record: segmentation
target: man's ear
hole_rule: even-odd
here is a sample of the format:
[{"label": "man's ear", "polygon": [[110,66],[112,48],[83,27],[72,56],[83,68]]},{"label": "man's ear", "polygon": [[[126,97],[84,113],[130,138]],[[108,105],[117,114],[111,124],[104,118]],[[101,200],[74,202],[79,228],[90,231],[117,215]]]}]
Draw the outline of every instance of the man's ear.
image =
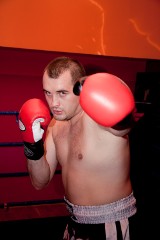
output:
[{"label": "man's ear", "polygon": [[77,81],[74,86],[73,89],[73,93],[77,96],[79,96],[82,88],[82,86],[80,82],[81,81]]},{"label": "man's ear", "polygon": [[78,81],[76,82],[73,88],[73,93],[78,96],[79,96],[82,89],[82,87],[86,78],[87,77],[83,77]]}]

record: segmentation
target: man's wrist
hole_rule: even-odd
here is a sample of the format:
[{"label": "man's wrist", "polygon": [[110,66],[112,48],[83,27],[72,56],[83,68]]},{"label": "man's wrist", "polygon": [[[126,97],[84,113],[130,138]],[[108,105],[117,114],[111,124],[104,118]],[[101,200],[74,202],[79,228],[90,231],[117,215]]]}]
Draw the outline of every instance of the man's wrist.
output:
[{"label": "man's wrist", "polygon": [[40,140],[39,141],[34,143],[24,142],[24,153],[27,158],[27,159],[31,160],[35,160],[35,161],[40,159],[44,154],[44,150],[43,141],[42,139]]},{"label": "man's wrist", "polygon": [[133,113],[130,113],[130,114],[126,116],[123,120],[116,124],[117,125],[112,126],[113,129],[118,130],[123,130],[128,128],[132,128],[132,127],[134,123],[134,118]]}]

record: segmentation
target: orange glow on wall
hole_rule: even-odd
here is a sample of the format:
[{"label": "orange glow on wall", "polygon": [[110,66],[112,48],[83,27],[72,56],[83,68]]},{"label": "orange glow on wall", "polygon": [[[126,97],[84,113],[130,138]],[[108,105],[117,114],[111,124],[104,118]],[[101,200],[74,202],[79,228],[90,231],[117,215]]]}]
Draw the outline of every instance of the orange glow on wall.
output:
[{"label": "orange glow on wall", "polygon": [[0,0],[0,46],[54,51],[112,56],[139,58],[160,59],[160,19],[159,15],[160,11],[160,2],[157,0],[135,0],[133,1],[127,0],[122,1],[116,0],[35,0]]}]

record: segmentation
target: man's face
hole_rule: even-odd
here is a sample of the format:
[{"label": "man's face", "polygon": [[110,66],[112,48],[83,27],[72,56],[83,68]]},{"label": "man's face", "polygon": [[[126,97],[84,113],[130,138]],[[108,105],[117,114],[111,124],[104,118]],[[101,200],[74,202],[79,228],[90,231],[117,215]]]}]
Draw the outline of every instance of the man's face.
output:
[{"label": "man's face", "polygon": [[56,79],[52,78],[49,77],[46,72],[44,73],[43,78],[43,88],[46,100],[52,113],[54,118],[61,121],[64,120],[68,120],[72,118],[74,116],[80,111],[79,98],[79,97],[74,94],[73,91],[73,85],[71,76],[70,71],[67,70],[57,78]]}]

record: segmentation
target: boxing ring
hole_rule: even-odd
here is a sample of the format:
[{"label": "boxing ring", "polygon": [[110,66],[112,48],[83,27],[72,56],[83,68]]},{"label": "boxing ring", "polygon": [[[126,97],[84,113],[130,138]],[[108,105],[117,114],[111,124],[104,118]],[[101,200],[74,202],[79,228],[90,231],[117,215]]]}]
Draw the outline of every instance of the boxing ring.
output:
[{"label": "boxing ring", "polygon": [[[16,214],[14,209],[17,209],[17,214],[20,209],[30,207],[34,211],[34,206],[39,213],[39,217],[47,217],[66,216],[67,212],[64,205],[63,196],[63,188],[61,180],[61,170],[58,166],[55,174],[54,179],[50,184],[50,186],[40,192],[34,189],[29,178],[26,165],[26,160],[23,151],[23,143],[21,138],[21,134],[18,125],[18,119],[19,111],[0,111],[0,172],[0,221],[12,220],[17,219],[23,218],[16,216],[11,217],[11,213]],[[36,213],[32,218],[37,217]],[[22,216],[24,219],[29,217]],[[43,215],[42,211],[46,211]],[[44,209],[48,209],[47,211]]]}]

